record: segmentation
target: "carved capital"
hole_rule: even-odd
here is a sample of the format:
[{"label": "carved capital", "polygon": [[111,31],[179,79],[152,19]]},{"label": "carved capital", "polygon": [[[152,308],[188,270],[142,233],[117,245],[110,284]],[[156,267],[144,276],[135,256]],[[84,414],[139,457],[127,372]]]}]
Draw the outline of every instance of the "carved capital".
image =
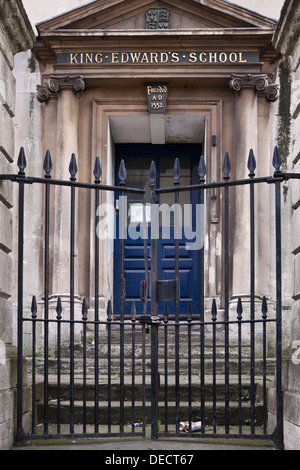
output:
[{"label": "carved capital", "polygon": [[230,88],[235,91],[238,92],[244,89],[252,89],[260,92],[264,92],[268,85],[268,76],[265,74],[233,74],[231,78],[230,84]]},{"label": "carved capital", "polygon": [[81,76],[61,76],[51,75],[47,83],[48,88],[50,92],[54,93],[58,93],[66,89],[71,89],[75,91],[76,92],[84,91],[85,87],[85,83],[83,77]]},{"label": "carved capital", "polygon": [[266,74],[232,74],[230,82],[230,87],[234,92],[239,92],[243,89],[251,89],[259,93],[266,94],[266,98],[270,101],[276,101],[279,96],[279,89],[278,85],[269,84],[269,76]]},{"label": "carved capital", "polygon": [[268,101],[275,102],[278,100],[279,96],[279,85],[275,85],[277,84],[273,85],[269,85],[267,89],[267,93],[266,98],[267,96]]},{"label": "carved capital", "polygon": [[48,101],[50,97],[50,93],[46,85],[37,85],[37,96],[36,94],[37,99],[40,103],[44,103]]},{"label": "carved capital", "polygon": [[67,89],[72,90],[76,93],[79,92],[83,92],[85,89],[85,82],[82,76],[61,76],[51,75],[49,79],[45,85],[37,85],[37,97],[38,101],[43,103],[48,101],[50,97],[58,94],[62,91]]}]

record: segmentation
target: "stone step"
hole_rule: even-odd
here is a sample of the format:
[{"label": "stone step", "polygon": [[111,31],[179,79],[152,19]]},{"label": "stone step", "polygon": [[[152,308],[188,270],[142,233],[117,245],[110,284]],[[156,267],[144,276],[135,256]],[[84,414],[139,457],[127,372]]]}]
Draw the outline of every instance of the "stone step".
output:
[{"label": "stone step", "polygon": [[[126,400],[131,401],[134,394],[135,400],[142,400],[144,387],[146,400],[151,400],[151,386],[149,378],[143,385],[143,380],[141,376],[135,377],[133,387],[131,378],[127,376],[124,380],[124,396]],[[202,389],[199,376],[192,376],[190,387],[186,376],[179,377],[179,392],[180,400],[188,401],[190,393],[192,402],[199,401]],[[224,376],[219,376],[215,377],[216,385],[214,388],[213,376],[205,377],[204,390],[204,394],[207,400],[212,401],[215,392],[216,400],[225,402],[225,381]],[[239,401],[239,383],[237,377],[231,375],[228,390],[230,400],[235,401]],[[248,376],[243,376],[241,382],[241,397],[243,402],[250,401],[251,385],[250,380]],[[85,385],[85,396],[87,401],[94,401],[95,397],[95,382],[94,377],[89,376],[86,380]],[[120,376],[111,379],[110,394],[110,400],[115,401],[120,400]],[[70,399],[70,382],[69,377],[64,376],[61,380],[60,387],[60,399],[66,401]],[[102,376],[99,381],[99,400],[108,401],[108,377]],[[84,391],[83,378],[76,377],[74,383],[74,400],[82,400]],[[48,380],[48,394],[49,400],[56,400],[58,396],[57,391],[57,378],[52,376]],[[44,386],[43,377],[37,377],[36,390],[36,401],[43,401],[44,397]],[[168,400],[175,396],[176,392],[174,376],[168,376],[167,389]],[[159,400],[163,401],[165,398],[165,386],[164,377],[160,377]],[[260,392],[261,378],[255,378],[255,394]]]},{"label": "stone step", "polygon": [[[135,402],[135,406],[133,410],[131,401],[124,402],[124,425],[133,423],[143,422],[145,416],[146,423],[151,423],[151,401],[146,401],[144,411],[142,402]],[[107,402],[100,402],[98,407],[99,413],[99,425],[105,425],[109,423],[116,425],[120,423],[120,403],[117,401],[112,403],[109,411]],[[238,425],[239,421],[239,407],[237,402],[231,401],[229,404],[229,420],[230,426]],[[70,402],[64,401],[60,403],[60,424],[66,424],[70,423]],[[225,425],[225,408],[224,403],[216,402],[216,422],[219,427]],[[79,424],[83,423],[83,405],[82,401],[74,401],[74,424]],[[53,401],[48,403],[48,422],[54,424],[57,419],[57,403]],[[205,421],[206,425],[212,425],[214,417],[213,414],[213,402],[205,402]],[[242,421],[243,425],[248,425],[251,418],[251,410],[250,403],[242,403]],[[167,417],[168,423],[172,425],[176,422],[176,406],[174,402],[168,402]],[[94,424],[94,402],[90,401],[86,403],[86,424]],[[255,426],[263,424],[263,417],[264,411],[262,405],[257,404],[255,408]],[[188,420],[189,414],[189,404],[186,402],[180,402],[180,420],[184,421]],[[199,403],[193,403],[192,412],[192,420],[196,422],[201,420],[201,407]],[[158,420],[165,424],[165,402],[158,402]],[[38,422],[43,422],[44,408],[40,402],[37,407],[37,416]]]},{"label": "stone step", "polygon": [[[110,368],[110,372],[112,377],[120,374],[120,358],[114,358],[108,363],[107,358],[99,357],[99,376],[108,374],[108,365]],[[193,359],[190,364],[188,360],[180,354],[179,367],[179,375],[187,375],[190,370],[193,375],[200,375],[201,367],[201,361]],[[58,368],[58,363],[57,358],[48,358],[48,374],[57,374]],[[60,362],[60,371],[62,375],[69,374],[70,370],[70,360],[67,358],[62,358]],[[225,374],[225,363],[224,358],[219,358],[215,360],[216,374]],[[83,358],[76,358],[74,362],[74,370],[75,374],[83,374],[84,370]],[[270,358],[266,360],[266,371],[267,375],[274,375],[276,362],[275,359]],[[239,370],[239,362],[237,358],[230,359],[229,370],[229,374],[237,374]],[[204,366],[205,375],[213,373],[214,362],[211,358],[205,359]],[[44,358],[38,357],[35,360],[36,373],[40,374],[44,374]],[[86,374],[94,375],[95,365],[95,360],[91,358],[86,360]],[[134,364],[134,375],[143,373],[143,359],[135,359]],[[250,362],[249,358],[243,358],[241,364],[242,374],[250,374]],[[133,370],[131,359],[126,358],[124,362],[124,375],[131,374]],[[167,374],[175,374],[175,360],[168,357],[167,368]],[[262,374],[264,365],[262,359],[255,359],[255,374]],[[145,372],[148,376],[151,372],[151,361],[150,356],[147,356],[145,362]],[[158,365],[159,373],[165,375],[165,361],[159,358]],[[32,370],[32,358],[28,358],[28,370],[30,374]]]}]

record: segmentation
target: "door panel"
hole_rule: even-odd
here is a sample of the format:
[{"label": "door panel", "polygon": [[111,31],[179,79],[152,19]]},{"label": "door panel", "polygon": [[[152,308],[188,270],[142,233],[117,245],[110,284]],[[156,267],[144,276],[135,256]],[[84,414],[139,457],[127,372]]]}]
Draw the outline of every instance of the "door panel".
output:
[{"label": "door panel", "polygon": [[[151,202],[151,191],[149,181],[149,177],[151,162],[155,161],[157,170],[159,187],[174,187],[173,170],[175,158],[179,156],[182,175],[180,181],[181,185],[190,185],[198,182],[195,178],[202,150],[201,145],[144,145],[116,145],[116,184],[118,184],[118,170],[121,159],[124,159],[127,172],[126,187],[145,188],[147,202]],[[183,236],[180,240],[179,249],[180,293],[180,314],[186,314],[188,302],[192,301],[192,314],[198,314],[200,306],[199,286],[200,266],[200,251],[191,251],[186,249],[186,244],[188,240],[184,238],[184,231]],[[130,315],[132,301],[136,302],[137,315],[143,314],[143,304],[140,300],[140,283],[145,280],[144,239],[133,240],[128,236],[125,242],[125,268],[126,290],[125,314]],[[174,220],[171,216],[171,226],[167,231],[162,225],[163,221],[161,218],[160,235],[157,245],[158,264],[157,275],[159,280],[170,280],[175,279],[175,255]],[[120,310],[120,241],[117,236],[115,243],[114,282],[114,310],[117,314]],[[127,194],[129,211],[128,222],[133,221],[138,223],[142,213],[142,196],[131,195]],[[180,193],[180,204],[195,204],[199,203],[198,195],[194,192],[192,197],[189,192]],[[159,204],[167,204],[171,207],[174,203],[174,193],[160,196]],[[150,282],[151,244],[149,223],[148,231],[147,250],[149,277]],[[170,301],[168,305],[170,314],[175,314],[175,303]],[[149,284],[147,313],[150,314],[150,286]],[[159,304],[159,314],[163,313],[164,304]]]}]

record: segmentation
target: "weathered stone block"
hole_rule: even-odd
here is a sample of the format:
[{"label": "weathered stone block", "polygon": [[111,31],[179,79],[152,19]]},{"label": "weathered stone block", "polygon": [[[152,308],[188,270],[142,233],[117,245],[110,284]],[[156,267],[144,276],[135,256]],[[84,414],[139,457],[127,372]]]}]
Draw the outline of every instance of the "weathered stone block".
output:
[{"label": "weathered stone block", "polygon": [[[12,317],[12,305],[10,299],[6,299],[0,296],[0,326],[1,324],[0,341],[7,343],[12,343],[13,337],[13,330],[12,323],[6,320],[13,318]],[[1,342],[0,344],[0,354],[1,352]],[[0,359],[0,365],[1,363],[1,357]],[[1,377],[0,379],[0,384],[1,382]]]},{"label": "weathered stone block", "polygon": [[11,163],[14,161],[14,125],[3,105],[0,102],[0,150],[2,155]]},{"label": "weathered stone block", "polygon": [[6,61],[6,60],[2,54],[0,54],[0,101],[3,105],[11,117],[14,113],[15,109],[15,79]]},{"label": "weathered stone block", "polygon": [[12,260],[9,254],[6,253],[1,250],[0,251],[0,265],[2,268],[0,272],[0,297],[7,299],[11,296],[12,284],[12,278],[11,274],[12,270]]},{"label": "weathered stone block", "polygon": [[[295,299],[296,299],[300,298],[300,253],[299,253],[295,256],[294,261],[294,289],[293,295]],[[300,226],[299,229],[300,231]]]},{"label": "weathered stone block", "polygon": [[5,205],[0,202],[0,250],[4,251],[6,253],[10,253],[12,250],[12,214],[11,210],[6,207]]}]

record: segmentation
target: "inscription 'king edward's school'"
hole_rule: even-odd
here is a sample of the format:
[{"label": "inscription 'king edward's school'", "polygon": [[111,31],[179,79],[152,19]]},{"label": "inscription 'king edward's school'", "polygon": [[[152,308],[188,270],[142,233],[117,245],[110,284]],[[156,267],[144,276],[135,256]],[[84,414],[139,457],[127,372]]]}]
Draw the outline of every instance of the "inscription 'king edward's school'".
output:
[{"label": "inscription 'king edward's school'", "polygon": [[121,65],[132,64],[182,64],[246,64],[259,62],[259,52],[237,52],[233,51],[223,52],[200,51],[196,52],[178,52],[111,52],[107,53],[101,52],[83,52],[61,53],[57,53],[57,61],[59,64],[80,65],[87,65],[91,64],[96,65],[104,65],[117,64]]}]

